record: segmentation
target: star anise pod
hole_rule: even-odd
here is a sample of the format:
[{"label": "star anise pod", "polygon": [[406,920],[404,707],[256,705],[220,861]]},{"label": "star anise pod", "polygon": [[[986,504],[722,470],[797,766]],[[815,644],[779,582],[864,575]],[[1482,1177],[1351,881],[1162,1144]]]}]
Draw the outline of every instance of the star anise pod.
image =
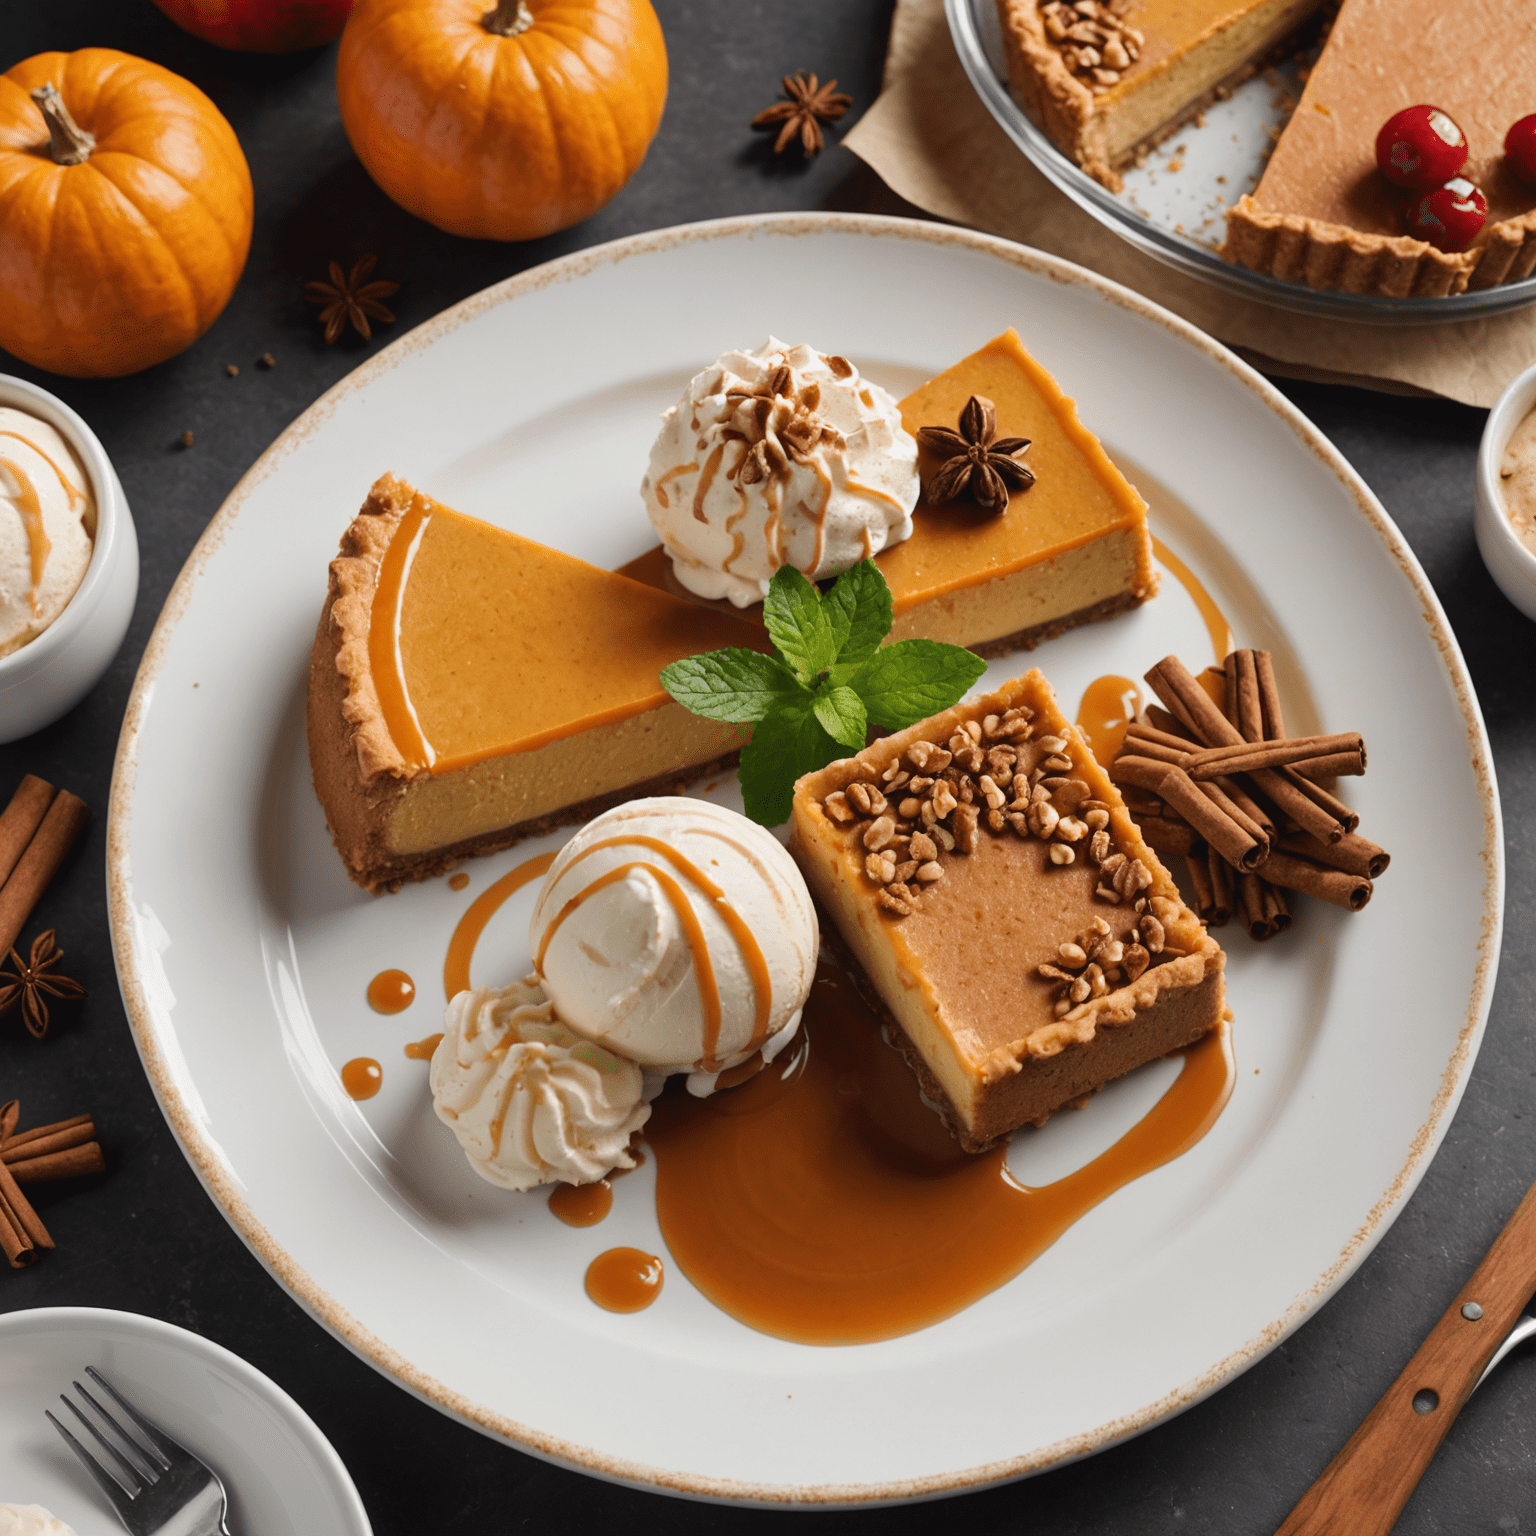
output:
[{"label": "star anise pod", "polygon": [[359,258],[347,274],[335,260],[329,263],[330,281],[311,281],[305,288],[306,303],[322,306],[319,318],[325,325],[324,339],[328,345],[337,342],[348,322],[366,340],[371,338],[370,318],[386,323],[395,323],[396,316],[381,301],[399,290],[401,284],[387,280],[368,281],[378,259],[370,254]]},{"label": "star anise pod", "polygon": [[776,103],[755,116],[750,125],[754,130],[769,131],[782,124],[773,148],[775,154],[782,153],[798,136],[805,158],[812,158],[823,149],[824,140],[820,124],[834,122],[843,116],[854,103],[850,96],[835,92],[836,79],[820,87],[816,73],[799,72],[782,80],[782,95],[788,99]]},{"label": "star anise pod", "polygon": [[1009,500],[1009,488],[1023,491],[1035,483],[1035,473],[1015,458],[1032,444],[1030,439],[1019,437],[995,440],[996,414],[992,400],[972,395],[960,415],[958,432],[942,427],[922,427],[917,434],[918,442],[944,461],[925,488],[928,500],[936,502],[952,501],[968,489],[978,504],[995,514],[1005,511]]},{"label": "star anise pod", "polygon": [[55,930],[47,930],[33,941],[28,961],[24,963],[14,947],[8,955],[14,971],[0,969],[0,1014],[8,1012],[20,1002],[24,1021],[29,1032],[39,1040],[45,1036],[50,1024],[46,996],[74,1001],[87,997],[85,988],[73,980],[52,972],[65,953],[55,947]]}]

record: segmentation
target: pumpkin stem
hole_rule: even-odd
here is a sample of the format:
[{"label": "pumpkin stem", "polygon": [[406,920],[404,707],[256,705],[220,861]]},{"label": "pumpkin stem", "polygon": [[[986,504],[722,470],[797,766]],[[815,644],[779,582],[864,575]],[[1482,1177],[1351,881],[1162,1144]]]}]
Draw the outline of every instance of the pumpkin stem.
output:
[{"label": "pumpkin stem", "polygon": [[55,163],[62,165],[77,165],[86,162],[96,145],[95,137],[76,123],[55,86],[50,82],[30,92],[32,98],[44,116],[50,132],[50,156]]},{"label": "pumpkin stem", "polygon": [[497,0],[495,7],[482,15],[482,25],[490,32],[499,36],[517,36],[534,26],[534,18],[525,0]]}]

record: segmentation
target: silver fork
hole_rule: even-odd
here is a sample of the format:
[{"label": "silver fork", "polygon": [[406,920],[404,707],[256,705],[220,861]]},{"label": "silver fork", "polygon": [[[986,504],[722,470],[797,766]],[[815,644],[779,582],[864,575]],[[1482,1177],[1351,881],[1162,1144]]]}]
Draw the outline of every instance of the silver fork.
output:
[{"label": "silver fork", "polygon": [[77,1380],[71,1385],[122,1444],[116,1447],[67,1395],[60,1398],[104,1453],[106,1465],[48,1410],[44,1413],[102,1489],[130,1536],[230,1536],[224,1521],[227,1505],[224,1487],[213,1470],[139,1412],[92,1366],[85,1373],[112,1399],[140,1433],[137,1439]]}]

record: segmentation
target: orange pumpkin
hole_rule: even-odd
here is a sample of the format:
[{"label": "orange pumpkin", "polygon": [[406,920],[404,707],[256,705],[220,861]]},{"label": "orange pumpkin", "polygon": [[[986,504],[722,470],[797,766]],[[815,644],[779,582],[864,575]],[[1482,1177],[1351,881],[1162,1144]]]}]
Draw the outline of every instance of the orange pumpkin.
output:
[{"label": "orange pumpkin", "polygon": [[336,72],[341,115],[352,146],[378,185],[399,205],[445,231],[470,238],[527,240],[576,224],[608,202],[636,171],[660,122],[667,89],[667,59],[661,27],[649,0],[499,0],[487,11],[487,0],[357,0],[342,37]]},{"label": "orange pumpkin", "polygon": [[201,90],[163,68],[110,49],[36,55],[0,76],[0,346],[39,368],[80,378],[130,374],[179,353],[204,332],[225,307],[243,269],[252,233],[253,191],[247,164],[231,126]]}]

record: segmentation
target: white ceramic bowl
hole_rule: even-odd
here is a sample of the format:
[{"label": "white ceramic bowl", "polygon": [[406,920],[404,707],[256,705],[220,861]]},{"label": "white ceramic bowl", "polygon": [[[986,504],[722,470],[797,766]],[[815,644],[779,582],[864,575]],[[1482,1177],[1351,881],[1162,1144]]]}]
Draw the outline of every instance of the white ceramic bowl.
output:
[{"label": "white ceramic bowl", "polygon": [[1500,485],[1499,468],[1515,428],[1536,403],[1536,364],[1519,375],[1504,391],[1489,414],[1480,444],[1476,470],[1475,503],[1475,528],[1478,545],[1487,568],[1502,591],[1527,617],[1536,620],[1536,556],[1517,535],[1507,516]]},{"label": "white ceramic bowl", "polygon": [[224,1482],[230,1505],[229,1528],[243,1536],[372,1536],[368,1516],[343,1463],[318,1427],[289,1395],[249,1363],[209,1340],[154,1318],[104,1309],[64,1307],[16,1311],[0,1318],[0,1501],[43,1504],[81,1536],[122,1536],[122,1529],[106,1499],[43,1416],[49,1408],[71,1423],[58,1398],[93,1365],[146,1414],[214,1468]]},{"label": "white ceramic bowl", "polygon": [[98,518],[93,555],[80,586],[60,617],[28,645],[0,659],[0,743],[15,741],[45,727],[71,709],[100,679],[120,647],[130,621],[137,593],[139,565],[136,531],[123,488],[99,439],[75,411],[45,390],[16,377],[0,374],[0,405],[31,413],[52,425],[72,447],[91,482]]}]

